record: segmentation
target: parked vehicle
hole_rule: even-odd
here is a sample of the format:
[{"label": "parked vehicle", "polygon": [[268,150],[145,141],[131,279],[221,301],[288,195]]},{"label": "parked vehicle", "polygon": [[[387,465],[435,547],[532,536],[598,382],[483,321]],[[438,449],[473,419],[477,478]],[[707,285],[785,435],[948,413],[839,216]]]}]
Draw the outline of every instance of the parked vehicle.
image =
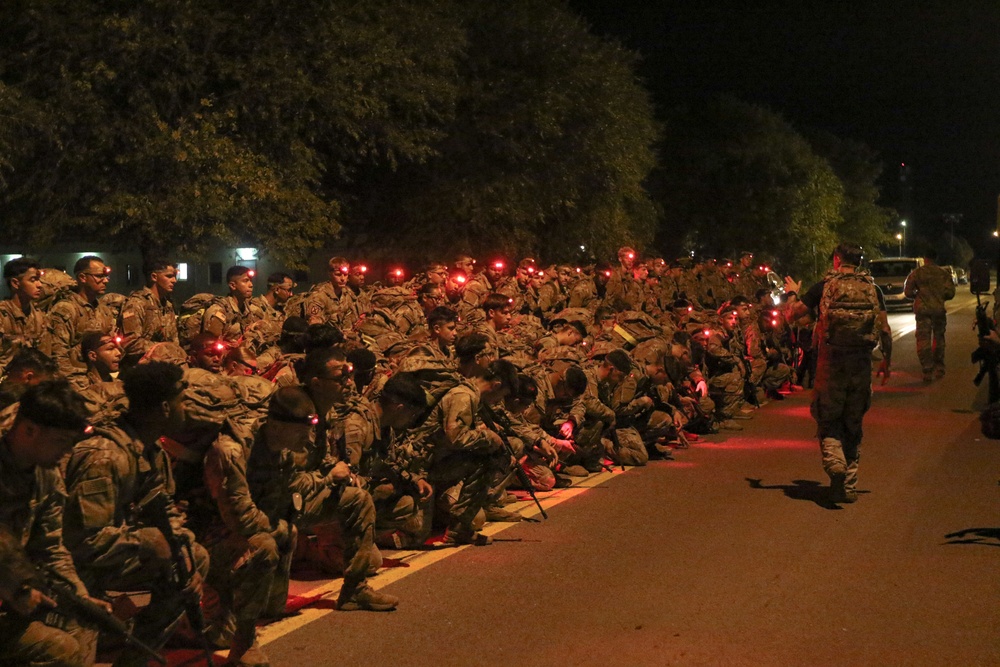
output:
[{"label": "parked vehicle", "polygon": [[904,283],[909,274],[915,269],[923,265],[923,259],[911,257],[897,257],[895,258],[885,258],[873,260],[868,264],[868,268],[876,284],[881,290],[883,294],[887,310],[898,309],[906,309],[912,306],[912,300],[904,295]]},{"label": "parked vehicle", "polygon": [[965,269],[958,267],[955,268],[955,273],[958,284],[963,285],[968,284],[968,275]]}]

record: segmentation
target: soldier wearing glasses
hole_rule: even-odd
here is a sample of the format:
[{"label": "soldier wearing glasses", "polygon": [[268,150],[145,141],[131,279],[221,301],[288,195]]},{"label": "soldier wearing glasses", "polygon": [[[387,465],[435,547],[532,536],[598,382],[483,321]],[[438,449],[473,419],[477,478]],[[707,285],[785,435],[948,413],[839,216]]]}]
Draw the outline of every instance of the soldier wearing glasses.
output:
[{"label": "soldier wearing glasses", "polygon": [[293,290],[297,285],[288,273],[278,272],[268,276],[266,293],[251,300],[252,304],[256,305],[261,311],[265,320],[276,322],[279,324],[283,323],[285,317],[284,308],[285,304],[293,294]]},{"label": "soldier wearing glasses", "polygon": [[48,347],[54,360],[58,363],[62,376],[69,378],[86,373],[86,365],[81,357],[80,344],[85,334],[95,332],[111,335],[115,329],[116,316],[113,310],[98,300],[105,293],[111,270],[99,256],[85,256],[76,262],[73,271],[77,281],[77,290],[55,304],[49,312]]}]

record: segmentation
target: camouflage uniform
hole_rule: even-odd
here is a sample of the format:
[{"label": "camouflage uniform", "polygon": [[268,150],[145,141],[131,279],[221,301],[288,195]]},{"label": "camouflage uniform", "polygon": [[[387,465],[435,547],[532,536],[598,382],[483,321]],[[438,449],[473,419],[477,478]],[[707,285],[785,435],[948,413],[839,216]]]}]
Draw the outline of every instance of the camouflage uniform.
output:
[{"label": "camouflage uniform", "polygon": [[720,328],[711,331],[706,344],[706,362],[709,373],[708,385],[710,395],[715,403],[719,420],[729,419],[734,416],[742,403],[745,374],[745,368],[743,360],[743,346],[738,336],[728,334]]},{"label": "camouflage uniform", "polygon": [[297,521],[300,528],[308,528],[336,521],[340,523],[344,546],[344,574],[345,586],[357,586],[381,566],[381,555],[374,543],[375,508],[370,494],[365,490],[347,482],[335,484],[326,480],[326,472],[336,463],[336,455],[327,450],[324,422],[304,460],[287,450],[275,451],[268,446],[265,428],[259,431],[249,458],[247,476],[253,500],[258,508],[268,516],[272,526],[290,515],[292,494],[298,492],[303,498],[303,510]]},{"label": "camouflage uniform", "polygon": [[479,418],[480,391],[469,382],[463,381],[445,394],[434,408],[424,424],[414,429],[406,440],[392,448],[388,462],[395,476],[403,482],[415,483],[419,479],[426,479],[438,492],[455,487],[462,481],[461,487],[451,506],[448,531],[461,537],[468,537],[475,532],[473,522],[477,513],[487,506],[490,488],[497,470],[505,468],[509,458],[488,435]]},{"label": "camouflage uniform", "polygon": [[755,387],[759,387],[770,393],[777,392],[785,382],[790,381],[792,372],[790,367],[780,361],[780,354],[776,354],[773,360],[769,355],[762,332],[758,323],[754,321],[743,328],[743,335],[746,347],[746,353],[750,360],[750,381]]},{"label": "camouflage uniform", "polygon": [[918,357],[925,376],[935,371],[939,374],[944,374],[946,315],[945,302],[955,297],[955,286],[950,274],[938,265],[926,264],[912,271],[905,281],[905,295],[914,299],[913,310],[916,322],[915,334]]},{"label": "camouflage uniform", "polygon": [[[816,374],[811,412],[817,423],[823,467],[830,477],[842,476],[846,492],[855,492],[858,475],[858,467],[863,431],[863,418],[871,404],[871,386],[872,362],[871,349],[840,348],[827,344],[823,330],[822,295],[826,284],[837,272],[831,271],[825,279],[811,288],[802,298],[802,303],[814,310],[820,311],[814,335],[814,345],[817,350]],[[872,279],[864,274],[869,283]]]},{"label": "camouflage uniform", "polygon": [[206,308],[202,317],[202,331],[208,332],[218,338],[222,338],[228,342],[235,343],[242,340],[245,330],[250,327],[253,323],[265,319],[262,311],[250,302],[245,303],[241,310],[236,298],[230,295],[218,299],[212,304]]},{"label": "camouflage uniform", "polygon": [[131,365],[138,361],[153,345],[159,342],[179,343],[176,313],[172,301],[168,298],[157,302],[150,287],[146,287],[132,293],[125,302],[121,310],[120,327],[124,337],[123,348],[124,354],[123,363]]},{"label": "camouflage uniform", "polygon": [[[187,592],[178,591],[173,582],[174,565],[171,559],[159,557],[151,547],[149,532],[157,529],[145,526],[137,506],[149,493],[159,491],[173,497],[174,478],[166,455],[157,443],[143,443],[126,422],[120,420],[117,424],[98,428],[96,435],[76,445],[66,470],[67,487],[69,491],[64,526],[66,544],[79,568],[82,579],[94,590],[149,590],[152,594],[149,604],[136,616],[135,635],[156,648],[166,641],[165,634],[182,615]],[[174,530],[192,544],[196,569],[204,578],[209,566],[207,553],[183,525],[185,517],[171,501],[168,510]]]},{"label": "camouflage uniform", "polygon": [[312,323],[327,323],[336,326],[345,333],[353,327],[361,313],[357,298],[351,290],[345,286],[338,297],[331,282],[327,281],[314,286],[305,299],[304,311],[307,319]]},{"label": "camouflage uniform", "polygon": [[109,335],[115,330],[116,316],[109,307],[100,302],[89,303],[79,292],[72,292],[53,306],[48,313],[49,321],[47,340],[43,345],[48,347],[54,360],[59,364],[60,372],[67,378],[86,373],[86,365],[81,357],[80,344],[85,334],[92,332],[98,332]]},{"label": "camouflage uniform", "polygon": [[[28,471],[20,471],[13,460],[6,440],[0,440],[0,598],[10,599],[36,575],[33,564],[46,565],[73,584],[78,595],[86,596],[87,592],[62,541],[62,528],[66,491],[58,470],[35,467]],[[0,662],[21,665],[62,665],[79,666],[92,665],[95,660],[97,633],[67,619],[64,629],[48,625],[38,618],[23,618],[12,610],[0,609]]]},{"label": "camouflage uniform", "polygon": [[338,415],[327,432],[329,448],[343,452],[346,461],[359,472],[361,480],[372,495],[376,509],[376,542],[388,548],[403,548],[422,544],[430,532],[431,506],[430,501],[421,501],[411,488],[393,475],[392,470],[385,462],[396,434],[383,431],[380,418],[371,402],[363,398],[353,397],[343,406],[338,407]]},{"label": "camouflage uniform", "polygon": [[289,582],[291,561],[295,545],[295,529],[287,520],[278,519],[273,521],[254,504],[247,479],[248,447],[224,432],[214,442],[204,456],[204,481],[214,505],[212,509],[213,518],[203,540],[211,555],[208,582],[219,594],[221,612],[214,626],[226,629],[223,634],[236,633],[249,645],[253,643],[258,619],[266,615],[277,616],[284,612]]},{"label": "camouflage uniform", "polygon": [[470,276],[462,295],[462,303],[463,309],[468,309],[479,308],[485,300],[488,295],[494,291],[492,286],[488,278],[484,273],[480,272]]},{"label": "camouflage uniform", "polygon": [[594,279],[589,276],[585,276],[574,282],[568,291],[568,298],[567,307],[572,308],[585,308],[592,311],[596,309],[600,301]]},{"label": "camouflage uniform", "polygon": [[284,322],[285,316],[283,311],[271,305],[264,295],[251,298],[250,303],[251,307],[256,309],[260,314],[260,318],[267,321],[276,322],[280,324]]},{"label": "camouflage uniform", "polygon": [[22,348],[39,348],[47,328],[47,321],[44,313],[35,308],[33,304],[29,305],[29,311],[26,315],[15,299],[8,299],[0,302],[0,376],[13,357]]}]

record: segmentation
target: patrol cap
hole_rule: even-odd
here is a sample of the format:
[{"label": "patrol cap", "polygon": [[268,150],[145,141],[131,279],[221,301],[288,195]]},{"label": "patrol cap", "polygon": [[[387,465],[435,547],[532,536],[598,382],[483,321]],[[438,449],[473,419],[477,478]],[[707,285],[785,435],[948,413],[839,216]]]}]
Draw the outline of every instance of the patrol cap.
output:
[{"label": "patrol cap", "polygon": [[611,351],[605,356],[605,360],[621,372],[625,373],[629,373],[632,371],[633,365],[632,361],[628,354],[622,349],[616,349]]}]

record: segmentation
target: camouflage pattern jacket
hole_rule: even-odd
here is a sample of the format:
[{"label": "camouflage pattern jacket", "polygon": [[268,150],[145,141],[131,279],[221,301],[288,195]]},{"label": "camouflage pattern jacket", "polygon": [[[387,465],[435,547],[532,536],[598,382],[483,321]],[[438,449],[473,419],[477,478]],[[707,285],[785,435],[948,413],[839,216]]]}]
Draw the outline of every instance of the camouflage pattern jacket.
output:
[{"label": "camouflage pattern jacket", "polygon": [[0,443],[0,598],[9,599],[25,584],[36,575],[31,563],[47,565],[73,583],[80,595],[87,595],[86,588],[78,576],[72,559],[62,540],[63,518],[66,495],[64,484],[57,468],[48,469],[36,466],[28,470],[19,470],[13,459],[5,437]]},{"label": "camouflage pattern jacket", "polygon": [[40,347],[47,328],[47,322],[45,314],[30,304],[27,315],[14,299],[8,299],[0,302],[0,373],[1,375],[15,354],[23,348],[36,348]]},{"label": "camouflage pattern jacket", "polygon": [[112,310],[101,302],[89,302],[77,292],[72,292],[53,306],[48,313],[49,323],[46,342],[43,342],[43,349],[47,346],[53,358],[59,365],[61,373],[67,378],[86,373],[86,366],[82,359],[80,348],[80,344],[84,335],[91,332],[98,332],[110,335],[115,330],[117,318]]},{"label": "camouflage pattern jacket", "polygon": [[125,357],[132,361],[137,361],[157,342],[170,342],[179,344],[176,312],[170,299],[156,300],[150,287],[146,287],[132,293],[125,302],[121,310],[120,328],[124,337],[123,346]]}]

